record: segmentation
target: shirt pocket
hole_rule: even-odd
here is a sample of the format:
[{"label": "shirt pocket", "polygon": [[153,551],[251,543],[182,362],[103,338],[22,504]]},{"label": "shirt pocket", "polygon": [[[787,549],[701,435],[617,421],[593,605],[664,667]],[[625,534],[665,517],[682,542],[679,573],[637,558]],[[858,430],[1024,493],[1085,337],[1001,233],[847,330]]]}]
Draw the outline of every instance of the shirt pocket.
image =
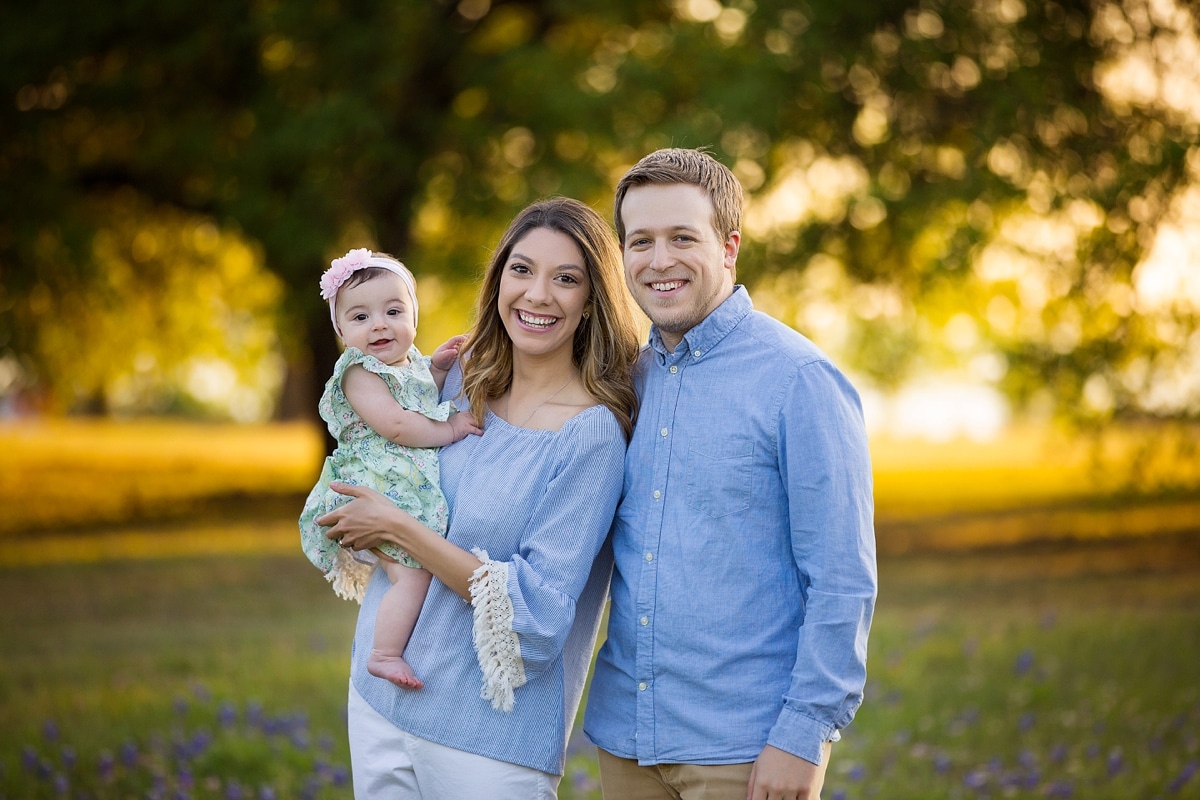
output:
[{"label": "shirt pocket", "polygon": [[690,448],[686,488],[688,505],[697,511],[715,518],[746,511],[750,506],[753,469],[754,443],[747,440],[726,440],[722,441],[708,441]]}]

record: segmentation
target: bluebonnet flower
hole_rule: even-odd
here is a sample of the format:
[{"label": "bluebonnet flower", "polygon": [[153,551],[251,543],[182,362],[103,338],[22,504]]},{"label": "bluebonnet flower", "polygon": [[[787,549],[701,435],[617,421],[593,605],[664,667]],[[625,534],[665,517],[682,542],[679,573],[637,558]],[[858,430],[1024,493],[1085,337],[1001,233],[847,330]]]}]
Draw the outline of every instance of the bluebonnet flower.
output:
[{"label": "bluebonnet flower", "polygon": [[572,770],[571,776],[573,785],[576,791],[582,793],[588,793],[593,792],[599,789],[599,782],[585,769],[581,768],[577,768]]},{"label": "bluebonnet flower", "polygon": [[963,779],[963,783],[967,788],[976,789],[980,789],[986,787],[989,781],[989,774],[984,768],[977,768],[968,772]]},{"label": "bluebonnet flower", "polygon": [[111,752],[103,749],[99,754],[97,760],[97,775],[102,782],[108,782],[113,778],[115,770],[115,759]]},{"label": "bluebonnet flower", "polygon": [[1034,653],[1030,650],[1025,648],[1018,656],[1015,663],[1014,668],[1017,675],[1025,675],[1031,670],[1034,664]]},{"label": "bluebonnet flower", "polygon": [[1114,777],[1124,769],[1124,760],[1122,750],[1118,747],[1114,747],[1109,753],[1106,760],[1107,774],[1109,778]]},{"label": "bluebonnet flower", "polygon": [[256,701],[250,701],[246,707],[245,720],[247,724],[253,727],[261,727],[263,720],[263,709],[261,704]]},{"label": "bluebonnet flower", "polygon": [[320,781],[315,778],[311,777],[306,779],[300,790],[300,800],[315,800],[320,791],[321,785]]},{"label": "bluebonnet flower", "polygon": [[1177,776],[1169,783],[1167,788],[1170,793],[1174,794],[1179,792],[1196,774],[1200,769],[1200,762],[1194,760],[1184,765]]},{"label": "bluebonnet flower", "polygon": [[1051,798],[1058,798],[1065,800],[1074,797],[1074,786],[1072,782],[1064,780],[1060,780],[1055,782],[1046,788],[1045,792],[1045,796]]}]

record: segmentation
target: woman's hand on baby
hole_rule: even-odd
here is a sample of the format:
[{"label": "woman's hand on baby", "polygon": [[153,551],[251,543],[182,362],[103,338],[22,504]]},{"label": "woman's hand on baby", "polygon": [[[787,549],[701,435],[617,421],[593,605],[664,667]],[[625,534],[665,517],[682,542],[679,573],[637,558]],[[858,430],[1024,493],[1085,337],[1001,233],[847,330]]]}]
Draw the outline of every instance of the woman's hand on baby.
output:
[{"label": "woman's hand on baby", "polygon": [[436,348],[431,356],[431,366],[444,372],[449,370],[453,365],[459,354],[461,348],[467,339],[467,335],[458,335],[451,338]]},{"label": "woman's hand on baby", "polygon": [[369,488],[334,481],[330,485],[335,492],[352,497],[350,502],[316,519],[317,524],[327,528],[326,536],[346,548],[354,550],[366,550],[393,539],[385,534],[394,531],[405,513],[381,494]]},{"label": "woman's hand on baby", "polygon": [[453,434],[452,442],[457,442],[469,435],[483,435],[483,428],[476,422],[472,414],[468,412],[452,413],[448,420]]}]

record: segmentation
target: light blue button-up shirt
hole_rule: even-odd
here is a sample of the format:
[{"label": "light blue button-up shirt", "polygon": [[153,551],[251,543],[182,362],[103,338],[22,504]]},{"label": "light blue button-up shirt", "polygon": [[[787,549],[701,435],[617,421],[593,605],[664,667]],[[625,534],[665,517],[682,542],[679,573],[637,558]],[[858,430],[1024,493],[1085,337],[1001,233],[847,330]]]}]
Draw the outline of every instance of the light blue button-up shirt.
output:
[{"label": "light blue button-up shirt", "polygon": [[668,763],[717,764],[753,762],[767,743],[818,764],[824,742],[836,740],[862,702],[869,626],[877,593],[871,467],[858,393],[822,352],[807,339],[754,308],[741,286],[669,353],[654,329],[638,364],[639,419],[625,461],[624,491],[612,532],[615,560],[608,637],[598,656],[585,718],[585,732],[598,747],[643,764]]}]

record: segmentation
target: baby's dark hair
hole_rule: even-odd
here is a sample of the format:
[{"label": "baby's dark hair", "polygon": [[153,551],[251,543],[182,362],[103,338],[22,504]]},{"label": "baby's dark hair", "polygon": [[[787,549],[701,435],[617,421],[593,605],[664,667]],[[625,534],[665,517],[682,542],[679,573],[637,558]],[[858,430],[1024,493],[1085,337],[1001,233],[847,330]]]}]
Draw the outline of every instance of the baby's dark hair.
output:
[{"label": "baby's dark hair", "polygon": [[352,288],[375,278],[390,275],[396,274],[387,268],[370,266],[357,270],[350,275],[340,287],[341,289]]}]

